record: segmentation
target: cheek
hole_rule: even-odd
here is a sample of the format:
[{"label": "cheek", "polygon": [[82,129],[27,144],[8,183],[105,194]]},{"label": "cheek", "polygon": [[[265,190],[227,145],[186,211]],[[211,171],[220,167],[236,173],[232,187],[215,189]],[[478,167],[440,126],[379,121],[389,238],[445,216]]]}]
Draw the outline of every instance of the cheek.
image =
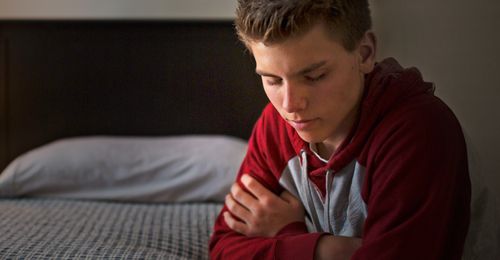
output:
[{"label": "cheek", "polygon": [[278,109],[279,109],[279,105],[281,101],[281,97],[278,91],[272,87],[268,87],[264,86],[264,90],[266,95],[272,104]]},{"label": "cheek", "polygon": [[333,79],[329,82],[324,84],[318,91],[315,96],[321,101],[316,102],[322,104],[326,107],[338,109],[345,106],[350,106],[350,104],[355,103],[359,97],[362,83],[356,75],[352,74],[350,75],[345,75],[342,77],[337,77]]}]

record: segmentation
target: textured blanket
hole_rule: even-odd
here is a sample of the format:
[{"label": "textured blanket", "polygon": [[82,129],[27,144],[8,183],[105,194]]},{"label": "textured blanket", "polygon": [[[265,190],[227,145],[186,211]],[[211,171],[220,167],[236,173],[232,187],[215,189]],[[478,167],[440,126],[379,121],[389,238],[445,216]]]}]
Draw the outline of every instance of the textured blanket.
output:
[{"label": "textured blanket", "polygon": [[93,201],[50,199],[16,198],[18,199],[0,199],[0,259],[208,259],[208,240],[216,217],[221,208],[221,204],[207,203],[175,204],[146,204]]}]

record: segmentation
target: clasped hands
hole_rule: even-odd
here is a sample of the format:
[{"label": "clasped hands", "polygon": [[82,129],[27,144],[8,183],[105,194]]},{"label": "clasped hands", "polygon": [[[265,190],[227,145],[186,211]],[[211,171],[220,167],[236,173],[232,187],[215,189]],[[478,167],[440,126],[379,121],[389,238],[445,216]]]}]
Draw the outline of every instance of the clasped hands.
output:
[{"label": "clasped hands", "polygon": [[248,191],[247,193],[237,182],[232,185],[230,194],[227,195],[225,201],[227,207],[230,212],[226,211],[223,215],[225,221],[231,229],[244,235],[253,237],[255,236],[274,237],[285,225],[299,221],[304,221],[304,216],[305,212],[302,203],[289,192],[285,190],[279,196],[273,193],[248,174],[244,174],[240,180]]}]

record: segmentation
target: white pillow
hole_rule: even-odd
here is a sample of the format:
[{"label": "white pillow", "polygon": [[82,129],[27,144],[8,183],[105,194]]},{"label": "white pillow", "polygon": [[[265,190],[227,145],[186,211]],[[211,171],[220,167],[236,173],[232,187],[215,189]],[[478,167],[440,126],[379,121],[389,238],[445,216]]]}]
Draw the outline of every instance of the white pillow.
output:
[{"label": "white pillow", "polygon": [[31,196],[147,202],[184,202],[207,201],[222,202],[235,178],[246,151],[247,144],[243,140],[226,136],[177,136],[173,137],[85,137],[59,140],[25,153],[13,161],[0,176],[0,197]]}]

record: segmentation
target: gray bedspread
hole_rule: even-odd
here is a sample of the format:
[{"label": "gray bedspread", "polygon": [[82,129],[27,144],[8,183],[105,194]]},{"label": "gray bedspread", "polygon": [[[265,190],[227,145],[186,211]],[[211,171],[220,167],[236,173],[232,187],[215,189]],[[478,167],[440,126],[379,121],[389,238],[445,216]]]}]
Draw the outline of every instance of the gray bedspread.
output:
[{"label": "gray bedspread", "polygon": [[208,259],[208,240],[216,217],[221,208],[221,204],[209,203],[174,204],[149,204],[53,199],[15,198],[17,199],[0,199],[0,259]]}]

